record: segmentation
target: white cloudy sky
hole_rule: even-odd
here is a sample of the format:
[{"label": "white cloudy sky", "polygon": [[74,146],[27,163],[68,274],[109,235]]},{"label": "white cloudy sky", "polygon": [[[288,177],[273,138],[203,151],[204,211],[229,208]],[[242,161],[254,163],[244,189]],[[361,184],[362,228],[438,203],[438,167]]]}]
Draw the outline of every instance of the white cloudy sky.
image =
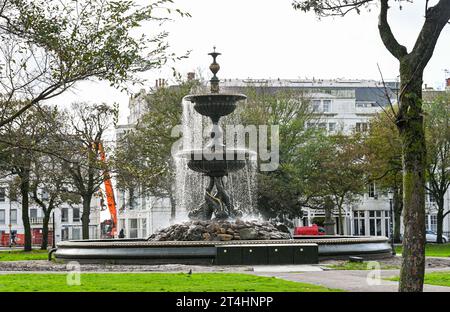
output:
[{"label": "white cloudy sky", "polygon": [[[223,54],[218,60],[221,66],[219,78],[297,78],[312,77],[325,79],[330,78],[380,79],[377,63],[381,66],[385,79],[395,79],[398,74],[397,62],[384,47],[378,35],[377,22],[378,7],[374,6],[370,12],[364,11],[361,15],[351,14],[344,18],[330,18],[319,20],[311,13],[307,14],[292,9],[291,0],[175,0],[177,7],[192,14],[192,18],[178,18],[164,27],[170,32],[169,41],[171,50],[180,54],[191,49],[191,54],[189,58],[178,63],[176,67],[183,75],[190,71],[202,71],[206,73],[211,60],[207,55],[215,44],[218,51]],[[401,11],[395,2],[389,16],[391,26],[399,41],[410,50],[423,23],[424,7],[424,0],[418,0],[413,4],[405,4]],[[128,95],[117,91],[101,83],[86,82],[78,84],[76,89],[51,101],[56,103],[78,101],[120,103],[121,112],[120,123],[126,122]],[[450,24],[443,31],[437,45],[434,55],[425,72],[424,83],[442,89],[445,76],[444,69],[450,69]],[[168,68],[147,73],[148,87],[153,86],[156,78],[171,78],[171,72]],[[156,33],[159,29],[145,29],[148,34]]]}]

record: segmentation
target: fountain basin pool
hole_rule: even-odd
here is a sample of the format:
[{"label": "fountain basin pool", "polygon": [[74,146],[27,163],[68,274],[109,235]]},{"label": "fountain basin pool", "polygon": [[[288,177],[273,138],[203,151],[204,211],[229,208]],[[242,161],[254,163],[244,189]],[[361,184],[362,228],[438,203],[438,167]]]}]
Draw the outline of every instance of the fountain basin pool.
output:
[{"label": "fountain basin pool", "polygon": [[350,256],[359,256],[365,259],[375,259],[391,256],[391,249],[386,237],[351,237],[345,238],[335,237],[318,238],[272,240],[211,241],[150,241],[143,239],[86,240],[82,241],[65,241],[59,243],[55,255],[58,260],[69,261],[78,261],[82,263],[141,264],[194,264],[224,265],[281,264],[311,264],[316,263],[321,259],[341,259]]}]

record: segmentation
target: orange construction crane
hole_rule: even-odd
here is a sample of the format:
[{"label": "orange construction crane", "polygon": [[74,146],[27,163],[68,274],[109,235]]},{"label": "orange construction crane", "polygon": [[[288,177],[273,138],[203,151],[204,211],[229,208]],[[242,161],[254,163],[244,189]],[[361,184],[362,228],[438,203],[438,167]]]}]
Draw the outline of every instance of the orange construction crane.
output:
[{"label": "orange construction crane", "polygon": [[[114,238],[116,234],[117,228],[117,215],[116,206],[113,188],[112,183],[108,169],[104,169],[104,183],[107,202],[107,204],[111,217],[113,224],[112,223],[111,236]],[[104,150],[102,143],[99,143],[98,147],[99,149],[100,157],[102,162],[106,162],[106,158]]]}]

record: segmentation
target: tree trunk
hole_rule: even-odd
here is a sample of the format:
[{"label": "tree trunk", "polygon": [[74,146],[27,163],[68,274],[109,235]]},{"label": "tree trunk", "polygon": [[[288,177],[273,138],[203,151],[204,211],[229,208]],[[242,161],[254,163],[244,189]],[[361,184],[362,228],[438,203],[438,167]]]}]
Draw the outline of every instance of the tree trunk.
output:
[{"label": "tree trunk", "polygon": [[21,181],[20,182],[20,188],[22,200],[22,219],[24,230],[24,251],[32,251],[32,236],[29,215],[29,194],[30,184],[29,177],[30,173],[28,170],[24,170],[20,177]]},{"label": "tree trunk", "polygon": [[[48,210],[50,211],[44,213],[43,225],[42,230],[42,235],[41,250],[46,250],[48,247],[48,240],[49,226],[49,222],[51,213],[51,210]],[[52,230],[55,231],[55,229]]]},{"label": "tree trunk", "polygon": [[84,195],[83,198],[83,210],[81,219],[82,221],[82,238],[85,239],[89,239],[89,233],[90,213],[90,206],[92,197],[91,193],[90,195]]},{"label": "tree trunk", "polygon": [[394,242],[398,243],[401,242],[401,218],[403,207],[402,197],[402,193],[401,188],[396,188],[394,191],[393,205],[394,221],[394,231],[393,236]]},{"label": "tree trunk", "polygon": [[435,241],[439,244],[442,244],[443,242],[443,237],[442,239],[443,232],[444,212],[444,196],[442,196],[442,200],[438,199],[437,202],[438,207],[437,218],[437,241]]},{"label": "tree trunk", "polygon": [[421,104],[422,98],[422,73],[416,73],[417,69],[412,64],[416,63],[403,60],[400,67],[402,98],[400,112],[398,116],[397,123],[402,144],[403,186],[403,203],[404,215],[403,219],[404,227],[403,252],[402,253],[403,259],[400,273],[399,292],[416,292],[423,291],[423,286],[425,266],[425,160],[426,153],[423,119]]},{"label": "tree trunk", "polygon": [[342,207],[340,207],[338,208],[339,218],[339,233],[340,235],[344,235],[343,217],[342,212]]}]

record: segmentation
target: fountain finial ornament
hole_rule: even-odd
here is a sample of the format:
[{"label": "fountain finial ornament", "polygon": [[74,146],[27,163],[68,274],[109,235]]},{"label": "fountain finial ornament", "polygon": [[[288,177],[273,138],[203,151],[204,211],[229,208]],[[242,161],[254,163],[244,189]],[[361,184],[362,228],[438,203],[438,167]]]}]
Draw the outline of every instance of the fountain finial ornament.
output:
[{"label": "fountain finial ornament", "polygon": [[213,62],[209,67],[211,71],[213,74],[213,76],[210,81],[211,87],[211,93],[219,93],[219,83],[220,81],[216,75],[219,70],[220,70],[220,66],[216,61],[217,56],[221,55],[221,53],[217,52],[216,53],[216,48],[214,45],[213,50],[215,50],[207,55],[211,55],[213,58]]}]

